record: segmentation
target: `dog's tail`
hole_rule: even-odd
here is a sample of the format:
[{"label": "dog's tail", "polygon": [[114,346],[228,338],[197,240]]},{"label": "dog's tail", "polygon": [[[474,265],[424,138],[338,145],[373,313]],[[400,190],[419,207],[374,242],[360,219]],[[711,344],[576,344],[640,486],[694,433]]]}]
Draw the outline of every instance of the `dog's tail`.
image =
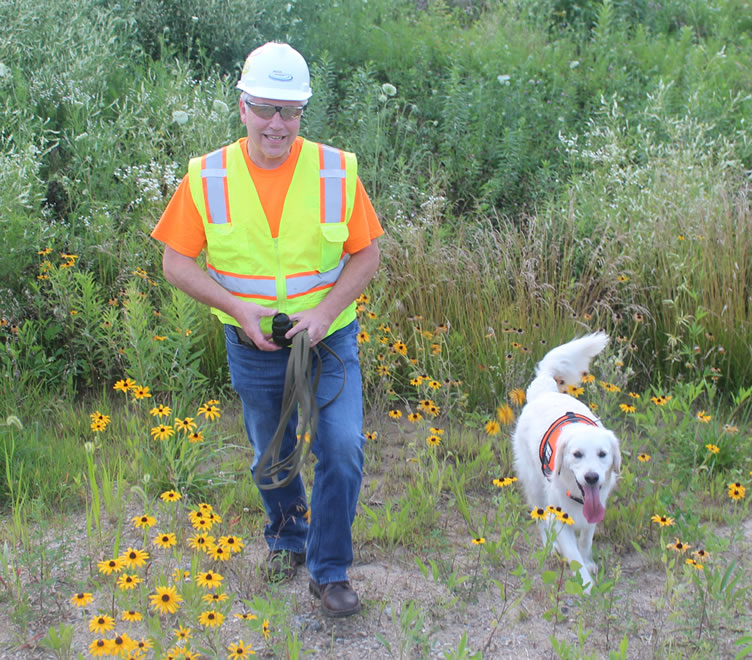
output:
[{"label": "dog's tail", "polygon": [[578,385],[588,370],[591,359],[603,350],[608,341],[608,336],[603,332],[597,332],[571,341],[555,348],[548,352],[536,367],[536,376],[527,390],[527,400],[531,401],[541,394],[556,391],[566,392],[568,387]]}]

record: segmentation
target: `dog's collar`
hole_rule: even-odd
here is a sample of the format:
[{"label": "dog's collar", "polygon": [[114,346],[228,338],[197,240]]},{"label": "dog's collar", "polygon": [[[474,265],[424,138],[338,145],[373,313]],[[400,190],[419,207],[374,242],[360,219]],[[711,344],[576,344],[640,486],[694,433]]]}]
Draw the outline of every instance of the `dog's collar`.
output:
[{"label": "dog's collar", "polygon": [[579,504],[584,506],[584,499],[579,497],[576,497],[571,494],[571,491],[567,490],[566,495],[572,500]]},{"label": "dog's collar", "polygon": [[[548,479],[550,479],[554,468],[557,444],[559,436],[564,426],[574,423],[583,423],[588,425],[597,426],[595,421],[581,414],[569,411],[556,420],[555,420],[544,434],[540,444],[539,451],[542,473]],[[569,497],[578,503],[584,503],[581,499],[575,497],[568,493]]]}]

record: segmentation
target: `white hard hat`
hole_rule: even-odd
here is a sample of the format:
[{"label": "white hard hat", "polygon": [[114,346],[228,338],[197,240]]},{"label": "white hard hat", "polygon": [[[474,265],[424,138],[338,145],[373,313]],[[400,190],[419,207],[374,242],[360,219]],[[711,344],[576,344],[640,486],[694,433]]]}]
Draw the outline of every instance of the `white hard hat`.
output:
[{"label": "white hard hat", "polygon": [[268,42],[249,54],[244,64],[240,79],[237,84],[237,88],[256,97],[273,100],[290,101],[306,101],[312,96],[309,69],[303,56],[286,43]]}]

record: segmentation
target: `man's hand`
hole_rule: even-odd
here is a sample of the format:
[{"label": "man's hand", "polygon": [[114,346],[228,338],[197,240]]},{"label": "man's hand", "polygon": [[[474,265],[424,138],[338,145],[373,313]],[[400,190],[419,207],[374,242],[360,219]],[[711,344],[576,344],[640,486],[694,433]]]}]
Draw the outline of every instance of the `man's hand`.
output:
[{"label": "man's hand", "polygon": [[277,310],[264,307],[251,303],[244,303],[238,309],[235,316],[236,320],[240,323],[243,330],[260,350],[271,351],[280,350],[279,346],[270,341],[271,335],[265,335],[261,332],[260,323],[262,318],[273,316],[277,313]]},{"label": "man's hand", "polygon": [[298,333],[304,330],[308,331],[311,346],[315,345],[325,337],[328,330],[334,320],[317,307],[315,308],[292,314],[290,318],[294,325],[286,334],[287,339],[291,339]]}]

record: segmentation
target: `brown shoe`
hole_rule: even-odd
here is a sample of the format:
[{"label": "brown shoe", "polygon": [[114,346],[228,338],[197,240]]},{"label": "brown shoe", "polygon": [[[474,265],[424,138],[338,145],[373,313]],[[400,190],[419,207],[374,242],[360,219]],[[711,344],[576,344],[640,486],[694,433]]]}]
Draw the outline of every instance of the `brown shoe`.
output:
[{"label": "brown shoe", "polygon": [[358,613],[361,608],[360,602],[358,596],[351,586],[349,581],[335,582],[320,585],[311,579],[309,582],[309,590],[313,596],[320,599],[323,612],[330,617],[346,617]]},{"label": "brown shoe", "polygon": [[285,550],[271,550],[267,556],[264,567],[267,579],[272,582],[283,582],[288,580],[296,575],[298,566],[304,565],[306,558],[305,552],[301,553]]}]

